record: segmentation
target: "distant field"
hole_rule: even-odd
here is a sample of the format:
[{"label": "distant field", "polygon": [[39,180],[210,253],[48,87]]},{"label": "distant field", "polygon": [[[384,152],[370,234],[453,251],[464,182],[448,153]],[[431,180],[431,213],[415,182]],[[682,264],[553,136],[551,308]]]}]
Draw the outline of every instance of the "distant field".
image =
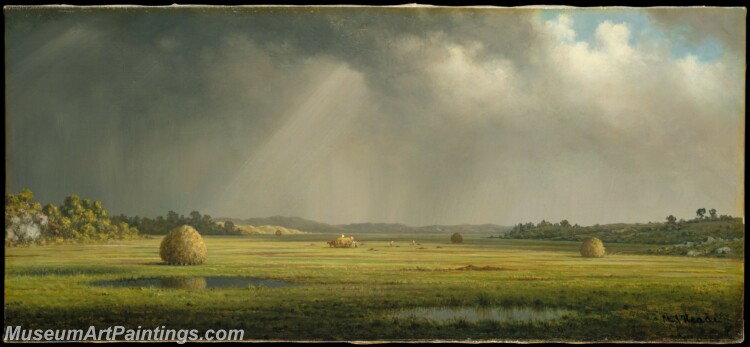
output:
[{"label": "distant field", "polygon": [[[247,235],[276,235],[277,231],[283,235],[304,234],[308,233],[295,229],[291,229],[279,226],[266,225],[258,226],[247,225],[239,224],[235,224],[235,229],[236,227],[240,234]],[[224,222],[218,222],[217,224],[224,228]]]},{"label": "distant field", "polygon": [[[486,239],[483,234],[464,234],[465,244],[452,245],[447,234],[422,233],[418,234],[374,234],[354,235],[364,246],[338,250],[324,245],[337,234],[205,236],[209,257],[205,265],[183,267],[162,265],[158,255],[159,238],[95,245],[6,248],[5,291],[5,325],[21,325],[25,328],[73,328],[114,325],[198,329],[245,329],[245,338],[255,340],[532,340],[595,341],[604,340],[637,341],[736,341],[742,337],[743,260],[635,255],[650,245],[607,244],[608,257],[588,260],[578,255],[578,242]],[[422,307],[465,307],[469,306],[551,308],[575,312],[560,319],[545,321],[454,321],[443,323],[424,318],[394,318],[394,310]],[[139,278],[156,278],[166,276],[246,276],[289,282],[297,286],[278,288],[255,287],[189,290],[183,289],[98,287],[95,282]],[[711,317],[710,322],[672,320],[673,316]],[[399,247],[388,247],[391,240]]]}]

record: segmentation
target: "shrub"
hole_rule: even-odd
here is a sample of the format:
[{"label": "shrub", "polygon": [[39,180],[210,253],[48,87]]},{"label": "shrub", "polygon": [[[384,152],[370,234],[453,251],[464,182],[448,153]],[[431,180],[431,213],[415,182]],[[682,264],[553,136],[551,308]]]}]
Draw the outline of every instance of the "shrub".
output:
[{"label": "shrub", "polygon": [[191,265],[202,264],[206,259],[207,250],[204,242],[200,234],[192,227],[186,225],[174,229],[162,240],[160,248],[160,256],[167,264],[174,265]]},{"label": "shrub", "polygon": [[454,233],[451,237],[451,242],[454,243],[461,243],[463,242],[463,238],[461,234],[458,233]]},{"label": "shrub", "polygon": [[276,236],[282,236],[282,232],[281,229],[277,229],[275,233]]},{"label": "shrub", "polygon": [[605,248],[601,240],[595,237],[589,237],[584,240],[580,248],[580,252],[583,257],[594,257],[599,258],[605,256]]}]

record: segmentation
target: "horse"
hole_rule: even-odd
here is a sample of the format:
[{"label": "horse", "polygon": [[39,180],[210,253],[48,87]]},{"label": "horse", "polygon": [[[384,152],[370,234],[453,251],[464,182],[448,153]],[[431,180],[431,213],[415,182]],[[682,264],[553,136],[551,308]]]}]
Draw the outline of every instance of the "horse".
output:
[{"label": "horse", "polygon": [[336,246],[336,242],[334,241],[328,241],[327,243],[329,246],[329,248],[334,247]]}]

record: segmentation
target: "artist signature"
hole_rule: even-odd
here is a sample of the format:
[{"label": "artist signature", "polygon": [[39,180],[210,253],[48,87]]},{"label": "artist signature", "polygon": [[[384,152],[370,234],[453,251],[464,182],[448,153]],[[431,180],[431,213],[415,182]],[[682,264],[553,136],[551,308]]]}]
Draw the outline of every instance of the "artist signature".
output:
[{"label": "artist signature", "polygon": [[716,323],[721,322],[720,316],[714,315],[712,316],[707,314],[698,316],[687,314],[662,314],[662,322],[668,322],[678,324],[697,324]]}]

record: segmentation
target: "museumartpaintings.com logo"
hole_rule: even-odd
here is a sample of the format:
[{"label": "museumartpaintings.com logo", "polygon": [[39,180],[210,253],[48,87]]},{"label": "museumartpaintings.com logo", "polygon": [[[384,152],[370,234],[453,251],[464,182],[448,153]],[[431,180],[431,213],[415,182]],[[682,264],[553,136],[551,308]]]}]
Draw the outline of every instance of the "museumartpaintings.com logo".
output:
[{"label": "museumartpaintings.com logo", "polygon": [[241,341],[244,336],[244,330],[240,329],[227,330],[223,329],[209,329],[202,333],[196,329],[167,329],[163,326],[150,329],[144,329],[140,326],[136,329],[127,329],[122,326],[99,328],[90,325],[87,329],[24,329],[20,326],[7,326],[4,331],[3,342],[49,341],[152,341],[175,342],[182,344],[189,341]]}]

